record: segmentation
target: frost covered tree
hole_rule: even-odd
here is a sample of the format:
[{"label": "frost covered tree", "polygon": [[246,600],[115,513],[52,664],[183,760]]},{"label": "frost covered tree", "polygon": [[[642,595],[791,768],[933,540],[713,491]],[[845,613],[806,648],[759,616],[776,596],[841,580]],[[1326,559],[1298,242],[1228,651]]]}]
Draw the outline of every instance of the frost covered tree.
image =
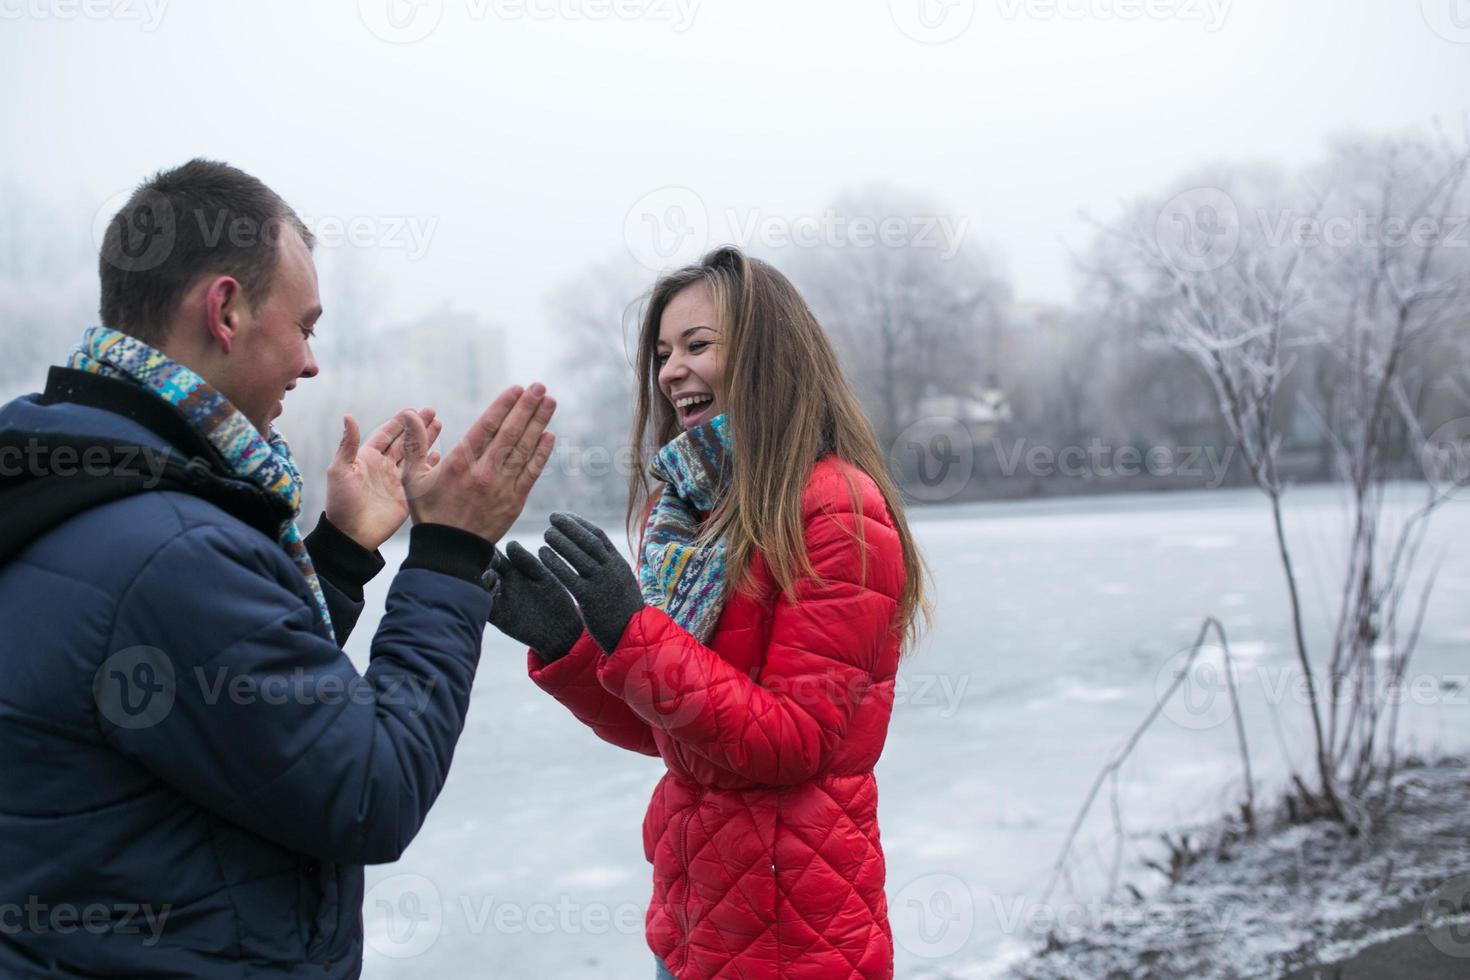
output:
[{"label": "frost covered tree", "polygon": [[878,433],[886,444],[915,416],[920,400],[929,395],[974,395],[997,366],[999,338],[1011,292],[997,260],[973,238],[979,233],[967,216],[958,215],[921,196],[890,187],[878,186],[837,196],[827,211],[846,226],[877,229],[867,242],[851,233],[844,240],[772,258],[804,295],[838,347]]},{"label": "frost covered tree", "polygon": [[640,301],[652,285],[652,276],[626,259],[612,259],[590,267],[560,285],[548,300],[550,323],[560,343],[560,365],[572,383],[559,408],[555,427],[559,441],[543,479],[546,497],[562,507],[587,509],[604,514],[621,512],[625,501],[629,467],[637,464],[631,458],[630,426],[636,397],[633,365],[642,310]]},{"label": "frost covered tree", "polygon": [[[1356,822],[1357,802],[1379,776],[1386,787],[1393,765],[1394,699],[1383,695],[1403,680],[1433,580],[1418,561],[1430,516],[1454,488],[1441,474],[1420,469],[1439,449],[1429,435],[1437,412],[1456,403],[1463,415],[1464,336],[1470,323],[1470,269],[1461,242],[1470,205],[1466,177],[1470,154],[1465,143],[1438,134],[1340,141],[1321,164],[1293,178],[1274,170],[1219,167],[1194,175],[1161,197],[1135,206],[1118,223],[1101,228],[1089,263],[1094,277],[1117,302],[1116,315],[1187,357],[1199,368],[1255,484],[1269,501],[1314,739],[1315,788],[1300,787],[1304,806]],[[1289,545],[1282,500],[1291,482],[1281,468],[1286,428],[1305,416],[1317,430],[1329,455],[1332,474],[1348,488],[1350,534],[1340,578],[1334,632],[1324,652],[1309,644],[1302,609],[1301,571]],[[1384,507],[1389,487],[1403,478],[1417,481],[1420,500],[1407,519],[1397,520]],[[1291,377],[1309,364],[1313,383]]]}]

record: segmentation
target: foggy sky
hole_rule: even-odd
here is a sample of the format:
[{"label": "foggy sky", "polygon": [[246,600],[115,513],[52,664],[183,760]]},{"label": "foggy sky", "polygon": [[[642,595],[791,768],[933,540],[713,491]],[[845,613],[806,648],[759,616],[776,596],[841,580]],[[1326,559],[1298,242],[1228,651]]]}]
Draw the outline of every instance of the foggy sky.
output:
[{"label": "foggy sky", "polygon": [[[971,239],[1000,252],[1021,300],[1066,301],[1072,284],[1066,245],[1087,239],[1078,209],[1104,213],[1212,159],[1310,162],[1341,131],[1387,133],[1440,120],[1458,131],[1470,100],[1470,4],[1463,0],[978,0],[831,0],[454,0],[335,0],[216,3],[183,0],[0,0],[0,71],[5,81],[0,187],[40,198],[68,223],[84,219],[153,170],[199,155],[227,160],[263,178],[309,218],[366,219],[367,260],[359,265],[386,323],[450,303],[506,329],[516,379],[553,378],[546,299],[559,284],[594,262],[631,258],[625,234],[630,208],[661,187],[687,188],[709,215],[710,241],[727,239],[726,216],[814,222],[835,193],[881,181],[932,196]],[[390,1],[412,34],[437,17],[436,28],[411,44],[384,41]],[[321,330],[353,330],[327,310]]]}]

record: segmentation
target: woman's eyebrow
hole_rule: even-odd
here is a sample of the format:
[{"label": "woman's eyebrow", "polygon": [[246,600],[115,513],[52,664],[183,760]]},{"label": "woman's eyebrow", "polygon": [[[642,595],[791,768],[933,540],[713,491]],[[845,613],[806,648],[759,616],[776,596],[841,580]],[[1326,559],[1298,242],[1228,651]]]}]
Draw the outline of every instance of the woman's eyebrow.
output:
[{"label": "woman's eyebrow", "polygon": [[[713,328],[707,325],[702,324],[698,324],[685,329],[678,337],[682,340],[687,338],[694,332],[701,329],[712,330]],[[669,346],[668,342],[660,338],[656,343],[656,347],[665,347]]]}]

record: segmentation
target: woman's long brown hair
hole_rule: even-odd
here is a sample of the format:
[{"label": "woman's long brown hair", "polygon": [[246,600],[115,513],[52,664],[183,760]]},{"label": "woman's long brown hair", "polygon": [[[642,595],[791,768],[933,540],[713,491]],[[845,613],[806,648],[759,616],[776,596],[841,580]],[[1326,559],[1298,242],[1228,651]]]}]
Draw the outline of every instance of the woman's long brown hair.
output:
[{"label": "woman's long brown hair", "polygon": [[[815,574],[804,545],[801,495],[816,459],[828,451],[866,473],[878,485],[901,540],[906,575],[893,628],[903,632],[905,652],[910,651],[922,632],[918,621],[932,618],[932,606],[926,595],[927,571],[908,526],[899,492],[888,473],[877,436],[842,372],[837,356],[822,328],[794,286],[772,266],[730,245],[712,251],[699,262],[660,277],[648,295],[642,317],[636,363],[638,398],[631,439],[636,465],[630,475],[627,520],[630,531],[640,526],[651,490],[645,468],[652,453],[683,431],[674,410],[658,388],[656,350],[662,315],[669,301],[685,287],[707,287],[721,322],[725,377],[725,411],[735,449],[732,485],[700,530],[702,540],[727,539],[726,576],[737,590],[748,591],[747,573],[758,549],[781,593],[793,600],[798,579]],[[849,477],[848,489],[854,513],[859,512],[859,489]],[[866,544],[859,533],[862,578],[866,576]]]}]

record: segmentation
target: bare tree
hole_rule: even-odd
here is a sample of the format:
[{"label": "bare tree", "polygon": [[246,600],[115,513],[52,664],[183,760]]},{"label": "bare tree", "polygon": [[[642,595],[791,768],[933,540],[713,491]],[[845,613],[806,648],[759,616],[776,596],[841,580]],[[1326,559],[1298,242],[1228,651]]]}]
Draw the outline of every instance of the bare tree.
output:
[{"label": "bare tree", "polygon": [[926,395],[974,394],[996,366],[1000,330],[1010,291],[993,258],[977,244],[965,239],[971,233],[968,220],[915,195],[884,186],[839,196],[828,210],[845,223],[887,228],[898,232],[864,244],[855,239],[809,248],[784,265],[833,337],[856,380],[859,394],[885,443],[913,418],[918,404]]},{"label": "bare tree", "polygon": [[[1333,214],[1362,232],[1349,247],[1314,248],[1307,253],[1312,277],[1323,285],[1311,319],[1319,346],[1340,365],[1333,400],[1318,413],[1333,446],[1340,479],[1349,488],[1352,528],[1342,597],[1329,659],[1328,747],[1330,759],[1356,796],[1379,771],[1377,748],[1384,706],[1378,685],[1400,686],[1422,622],[1423,601],[1405,611],[1405,595],[1433,511],[1447,500],[1449,488],[1433,478],[1424,482],[1419,505],[1398,527],[1390,527],[1384,511],[1386,486],[1390,478],[1414,477],[1425,447],[1424,395],[1435,386],[1437,364],[1421,356],[1465,324],[1470,295],[1470,273],[1463,252],[1450,246],[1467,213],[1466,176],[1470,153],[1441,139],[1394,139],[1341,144],[1318,181],[1337,190],[1328,201]],[[1390,778],[1394,751],[1389,744],[1383,774]],[[1377,677],[1381,657],[1387,675]]]},{"label": "bare tree", "polygon": [[548,301],[551,326],[561,345],[560,364],[574,382],[558,414],[558,446],[543,481],[547,494],[562,505],[612,513],[621,510],[626,492],[628,467],[639,463],[631,458],[630,430],[636,394],[634,363],[642,299],[652,284],[650,276],[629,261],[613,259],[591,267],[559,286]]},{"label": "bare tree", "polygon": [[[1383,721],[1380,683],[1398,684],[1417,638],[1424,606],[1406,601],[1428,517],[1444,499],[1443,488],[1429,481],[1421,507],[1396,530],[1384,516],[1384,489],[1425,446],[1418,394],[1431,384],[1418,351],[1465,318],[1469,298],[1463,256],[1452,251],[1446,234],[1467,211],[1464,192],[1468,152],[1445,141],[1419,138],[1338,146],[1325,165],[1293,183],[1270,171],[1219,170],[1201,175],[1165,202],[1135,207],[1120,225],[1103,228],[1091,270],[1125,306],[1126,316],[1191,359],[1202,370],[1254,482],[1267,495],[1291,613],[1295,649],[1304,680],[1315,745],[1317,786],[1306,802],[1339,819],[1356,820],[1354,804],[1375,773]],[[1295,386],[1295,401],[1319,423],[1340,479],[1350,488],[1353,524],[1334,637],[1324,665],[1312,656],[1304,626],[1300,583],[1283,516],[1282,434],[1291,421],[1287,379],[1303,355],[1326,365],[1327,383]],[[1388,678],[1375,677],[1374,649],[1389,643]],[[1426,237],[1388,237],[1398,227],[1439,229]],[[1332,399],[1312,401],[1327,386]]]}]

